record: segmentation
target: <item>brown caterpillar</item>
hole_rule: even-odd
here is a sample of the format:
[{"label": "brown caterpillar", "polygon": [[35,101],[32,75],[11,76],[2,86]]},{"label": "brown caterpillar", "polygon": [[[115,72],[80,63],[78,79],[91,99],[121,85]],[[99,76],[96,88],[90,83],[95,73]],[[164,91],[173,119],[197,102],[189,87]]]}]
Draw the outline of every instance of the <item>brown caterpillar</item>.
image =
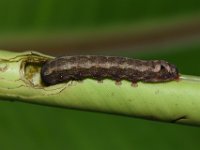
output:
[{"label": "brown caterpillar", "polygon": [[169,63],[163,60],[152,60],[148,61],[128,58],[124,57],[106,56],[89,56],[65,56],[56,58],[52,60],[48,61],[42,66],[41,71],[41,75],[43,82],[48,85],[52,85],[64,82],[67,82],[71,80],[82,80],[88,78],[99,80],[102,80],[108,78],[116,81],[127,80],[135,83],[139,81],[146,82],[161,82],[174,80],[179,78],[179,74],[177,69],[175,65]]}]

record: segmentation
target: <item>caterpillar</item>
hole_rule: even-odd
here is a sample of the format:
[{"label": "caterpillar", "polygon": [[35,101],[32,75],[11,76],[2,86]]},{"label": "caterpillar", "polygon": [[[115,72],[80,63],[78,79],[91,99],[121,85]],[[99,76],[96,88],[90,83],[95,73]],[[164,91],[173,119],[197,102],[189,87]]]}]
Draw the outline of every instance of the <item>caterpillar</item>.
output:
[{"label": "caterpillar", "polygon": [[75,80],[79,81],[88,78],[99,80],[107,79],[111,79],[116,81],[127,80],[135,83],[139,81],[144,82],[162,82],[171,81],[179,78],[179,74],[178,70],[176,66],[167,62],[163,60],[143,60],[127,58],[126,57],[108,56],[78,55],[76,56],[64,56],[49,60],[42,66],[41,71],[41,77],[43,82],[48,85],[53,85],[64,82],[67,82],[71,80]]}]

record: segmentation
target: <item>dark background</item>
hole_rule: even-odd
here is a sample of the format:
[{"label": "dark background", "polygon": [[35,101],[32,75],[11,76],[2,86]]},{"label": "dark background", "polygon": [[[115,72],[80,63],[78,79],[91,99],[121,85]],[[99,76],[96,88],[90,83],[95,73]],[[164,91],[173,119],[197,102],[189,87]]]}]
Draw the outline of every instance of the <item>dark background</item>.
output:
[{"label": "dark background", "polygon": [[[182,74],[200,75],[199,63],[200,51],[200,1],[196,0],[185,1],[161,0],[140,0],[136,1],[130,0],[70,0],[66,1],[62,0],[20,0],[16,1],[6,0],[0,0],[0,49],[15,51],[20,51],[33,50],[56,56],[76,54],[88,54],[117,55],[145,59],[164,59],[177,65]],[[57,149],[84,150],[117,149],[115,150],[140,149],[179,149],[184,150],[200,148],[200,128],[196,127],[171,124],[106,114],[87,112],[43,106],[13,102],[0,101],[0,149],[26,149],[30,150],[37,149],[44,149],[53,150]]]}]

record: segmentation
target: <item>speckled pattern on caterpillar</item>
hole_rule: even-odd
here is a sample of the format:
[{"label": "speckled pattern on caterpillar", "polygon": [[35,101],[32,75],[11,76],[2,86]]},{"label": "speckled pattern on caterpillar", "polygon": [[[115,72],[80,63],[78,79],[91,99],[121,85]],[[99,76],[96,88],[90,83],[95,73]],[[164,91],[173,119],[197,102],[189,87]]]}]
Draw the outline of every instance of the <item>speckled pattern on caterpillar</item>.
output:
[{"label": "speckled pattern on caterpillar", "polygon": [[87,55],[83,56],[76,55],[78,56],[65,56],[56,58],[52,60],[47,61],[42,67],[41,71],[41,75],[43,82],[49,85],[52,85],[64,82],[67,82],[71,80],[83,80],[87,78],[96,79],[96,80],[111,79],[116,81],[127,80],[135,83],[139,81],[146,82],[162,82],[174,80],[179,78],[178,70],[175,65],[169,63],[163,60],[147,60],[149,61],[143,60],[133,59],[124,57],[110,56],[99,56]]}]

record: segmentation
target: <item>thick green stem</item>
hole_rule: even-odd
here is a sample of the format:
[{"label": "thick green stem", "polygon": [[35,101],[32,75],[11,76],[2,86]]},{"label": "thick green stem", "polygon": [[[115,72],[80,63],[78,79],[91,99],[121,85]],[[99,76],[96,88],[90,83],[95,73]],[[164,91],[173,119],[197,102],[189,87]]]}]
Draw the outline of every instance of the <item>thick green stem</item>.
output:
[{"label": "thick green stem", "polygon": [[101,83],[91,79],[86,79],[81,82],[73,81],[66,83],[59,84],[51,86],[45,86],[42,82],[40,76],[40,70],[43,63],[47,60],[53,58],[53,57],[34,52],[15,53],[6,51],[0,51],[0,100],[11,100],[55,106],[85,110],[117,114],[143,118],[175,123],[181,123],[195,125],[200,125],[200,77],[181,75],[180,79],[176,81],[160,83],[145,83],[139,82],[133,86],[129,81],[122,81],[122,85],[117,85],[114,81],[107,79]]}]

